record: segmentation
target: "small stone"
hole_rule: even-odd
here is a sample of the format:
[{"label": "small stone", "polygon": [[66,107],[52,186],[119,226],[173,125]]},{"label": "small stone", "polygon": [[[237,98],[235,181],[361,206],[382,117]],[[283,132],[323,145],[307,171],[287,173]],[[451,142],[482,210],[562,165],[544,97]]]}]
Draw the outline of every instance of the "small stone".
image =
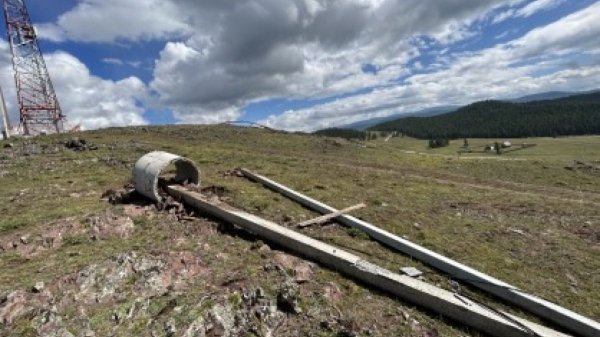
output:
[{"label": "small stone", "polygon": [[40,281],[35,284],[32,289],[32,292],[36,293],[40,293],[44,290],[45,286],[44,282],[42,282]]},{"label": "small stone", "polygon": [[337,284],[333,282],[330,282],[324,286],[323,291],[324,296],[329,300],[335,302],[339,301],[342,299],[343,295],[341,290]]},{"label": "small stone", "polygon": [[510,231],[517,234],[521,235],[525,235],[525,232],[523,230],[511,228],[511,229],[508,230]]},{"label": "small stone", "polygon": [[420,224],[415,222],[413,225],[413,227],[417,228],[415,229],[420,229],[421,227],[421,225]]},{"label": "small stone", "polygon": [[262,245],[258,248],[258,251],[261,253],[267,253],[271,251],[270,247],[266,244],[264,244]]},{"label": "small stone", "polygon": [[21,236],[20,238],[20,242],[25,245],[27,245],[29,242],[29,237],[27,236]]},{"label": "small stone", "polygon": [[170,320],[165,323],[164,330],[167,337],[171,337],[175,335],[177,331],[177,330],[174,319],[172,317]]},{"label": "small stone", "polygon": [[265,294],[264,290],[260,287],[258,287],[255,291],[255,296],[260,299],[265,298]]},{"label": "small stone", "polygon": [[15,145],[11,143],[7,143],[2,146],[5,148],[13,148],[14,146]]},{"label": "small stone", "polygon": [[83,336],[86,337],[95,337],[96,335],[94,331],[92,330],[89,330],[85,331]]}]

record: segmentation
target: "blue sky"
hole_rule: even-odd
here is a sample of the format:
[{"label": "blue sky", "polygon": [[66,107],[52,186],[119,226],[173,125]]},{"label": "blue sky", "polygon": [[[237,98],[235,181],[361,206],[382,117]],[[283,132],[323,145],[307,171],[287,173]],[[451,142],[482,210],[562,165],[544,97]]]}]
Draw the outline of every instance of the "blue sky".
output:
[{"label": "blue sky", "polygon": [[[436,106],[464,104],[481,99],[514,97],[552,90],[591,90],[600,86],[600,3],[592,0],[466,0],[461,2],[437,0],[292,0],[285,2],[274,0],[222,1],[192,0],[53,0],[27,0],[28,5],[63,109],[72,123],[80,123],[86,128],[142,124],[191,123],[215,123],[230,120],[256,121],[276,128],[307,131],[400,113],[409,113]],[[3,71],[0,82],[6,91],[13,120],[16,114],[10,59],[5,55],[0,61]],[[5,42],[0,52],[9,52]]]}]

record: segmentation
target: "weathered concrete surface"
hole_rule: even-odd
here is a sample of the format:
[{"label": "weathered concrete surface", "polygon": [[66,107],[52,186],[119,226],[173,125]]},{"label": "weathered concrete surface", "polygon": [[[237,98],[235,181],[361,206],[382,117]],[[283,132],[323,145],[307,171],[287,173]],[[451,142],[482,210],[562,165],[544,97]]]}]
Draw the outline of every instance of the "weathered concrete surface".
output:
[{"label": "weathered concrete surface", "polygon": [[220,202],[206,199],[199,193],[190,191],[181,186],[173,185],[165,187],[169,194],[206,213],[239,226],[265,239],[287,248],[310,259],[321,263],[365,283],[381,289],[408,301],[494,336],[502,337],[509,336],[521,337],[531,336],[531,331],[545,337],[566,335],[524,320],[519,320],[520,324],[477,303],[456,296],[452,293],[421,281],[405,276],[396,274],[368,262],[357,256],[248,213],[238,210]]},{"label": "weathered concrete surface", "polygon": [[176,172],[175,181],[178,183],[189,182],[187,183],[198,185],[200,180],[200,172],[194,163],[190,160],[170,153],[159,151],[155,151],[147,154],[140,158],[136,163],[133,170],[133,181],[137,192],[157,202],[161,201],[161,197],[158,190],[158,180],[163,170],[171,164],[175,164]]},{"label": "weathered concrete surface", "polygon": [[[336,218],[342,224],[363,231],[375,240],[415,258],[452,276],[458,280],[467,282],[472,285],[533,313],[543,318],[567,329],[579,335],[587,337],[595,337],[600,336],[600,324],[588,318],[548,301],[524,292],[516,287],[427,249],[366,222],[349,215],[342,215]],[[323,214],[329,214],[338,210],[291,189],[267,178],[247,170],[241,170],[245,176],[293,200],[310,209]]]}]

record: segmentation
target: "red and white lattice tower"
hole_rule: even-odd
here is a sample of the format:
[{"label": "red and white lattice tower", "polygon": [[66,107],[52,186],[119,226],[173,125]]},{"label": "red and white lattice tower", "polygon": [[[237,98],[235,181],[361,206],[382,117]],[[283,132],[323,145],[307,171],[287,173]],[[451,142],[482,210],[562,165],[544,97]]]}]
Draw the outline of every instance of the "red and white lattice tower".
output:
[{"label": "red and white lattice tower", "polygon": [[25,135],[35,135],[43,133],[61,133],[63,129],[63,124],[65,117],[62,112],[37,40],[36,34],[26,7],[23,0],[4,0],[4,11],[12,57],[17,93],[18,104],[20,112],[20,126]]}]

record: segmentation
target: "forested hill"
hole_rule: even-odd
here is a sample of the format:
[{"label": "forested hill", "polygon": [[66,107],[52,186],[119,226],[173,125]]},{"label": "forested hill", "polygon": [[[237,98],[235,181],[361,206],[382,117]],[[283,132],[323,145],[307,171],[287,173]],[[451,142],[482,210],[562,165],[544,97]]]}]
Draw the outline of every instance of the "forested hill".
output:
[{"label": "forested hill", "polygon": [[512,103],[500,101],[483,101],[472,104],[459,109],[454,112],[437,116],[420,118],[416,117],[403,118],[379,124],[369,129],[380,131],[397,131],[408,136],[425,139],[440,138],[510,138],[600,134],[600,91],[591,94],[578,95],[551,100],[522,103]]}]

